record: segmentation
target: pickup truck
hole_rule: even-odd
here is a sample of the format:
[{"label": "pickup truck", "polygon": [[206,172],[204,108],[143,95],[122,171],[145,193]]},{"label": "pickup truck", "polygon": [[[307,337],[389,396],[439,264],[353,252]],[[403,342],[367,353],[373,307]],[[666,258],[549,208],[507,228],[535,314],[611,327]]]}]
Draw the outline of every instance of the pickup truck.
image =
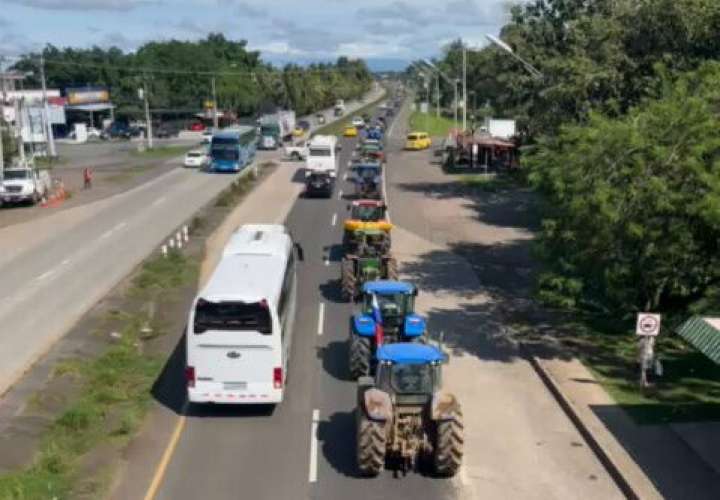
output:
[{"label": "pickup truck", "polygon": [[308,149],[306,141],[298,141],[295,145],[289,146],[284,147],[284,157],[295,161],[299,161],[307,159]]},{"label": "pickup truck", "polygon": [[4,176],[2,180],[2,203],[13,203],[26,202],[37,203],[48,195],[52,187],[52,183],[49,173],[45,170],[40,170],[28,167],[13,167],[4,170]]}]

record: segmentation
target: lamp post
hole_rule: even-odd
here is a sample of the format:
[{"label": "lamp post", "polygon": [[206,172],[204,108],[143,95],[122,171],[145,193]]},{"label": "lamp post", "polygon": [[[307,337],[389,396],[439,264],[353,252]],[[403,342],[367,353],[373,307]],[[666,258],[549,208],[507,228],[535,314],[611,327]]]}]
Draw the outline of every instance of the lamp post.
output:
[{"label": "lamp post", "polygon": [[492,44],[506,53],[522,64],[522,66],[534,77],[543,80],[544,76],[538,69],[515,53],[515,51],[505,42],[496,36],[489,34],[484,35]]},{"label": "lamp post", "polygon": [[457,90],[460,83],[460,79],[458,78],[452,79],[433,63],[427,59],[423,59],[422,62],[437,72],[437,74],[450,84],[453,85],[454,95],[454,121],[457,127],[458,117],[458,99]]}]

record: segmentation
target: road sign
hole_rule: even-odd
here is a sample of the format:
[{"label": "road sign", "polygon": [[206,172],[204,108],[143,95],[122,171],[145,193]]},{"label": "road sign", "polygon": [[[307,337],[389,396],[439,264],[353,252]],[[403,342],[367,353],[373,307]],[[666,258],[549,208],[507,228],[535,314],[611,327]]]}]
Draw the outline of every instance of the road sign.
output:
[{"label": "road sign", "polygon": [[636,335],[643,336],[657,336],[660,330],[661,316],[662,315],[649,313],[638,313],[636,327]]}]

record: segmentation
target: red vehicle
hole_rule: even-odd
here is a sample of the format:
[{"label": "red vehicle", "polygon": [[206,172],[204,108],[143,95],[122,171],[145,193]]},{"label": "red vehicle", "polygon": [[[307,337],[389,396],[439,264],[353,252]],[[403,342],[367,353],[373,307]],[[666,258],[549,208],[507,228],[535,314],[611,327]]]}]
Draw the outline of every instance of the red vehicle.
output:
[{"label": "red vehicle", "polygon": [[199,122],[195,122],[190,125],[189,130],[194,131],[204,131],[205,129],[205,125]]}]

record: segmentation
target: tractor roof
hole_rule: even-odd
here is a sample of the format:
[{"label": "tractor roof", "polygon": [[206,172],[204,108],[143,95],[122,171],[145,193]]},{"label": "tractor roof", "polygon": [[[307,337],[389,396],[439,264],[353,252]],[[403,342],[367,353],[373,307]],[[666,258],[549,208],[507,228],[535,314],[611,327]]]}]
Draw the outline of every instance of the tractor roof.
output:
[{"label": "tractor roof", "polygon": [[363,293],[387,294],[406,293],[412,293],[415,289],[414,285],[406,282],[386,280],[379,280],[375,281],[370,281],[365,283],[362,288]]},{"label": "tractor roof", "polygon": [[361,199],[359,200],[354,200],[352,203],[353,206],[361,206],[366,207],[364,206],[377,207],[384,207],[385,205],[384,201],[380,200],[366,199]]},{"label": "tractor roof", "polygon": [[441,362],[445,360],[445,355],[436,347],[430,345],[417,343],[395,343],[382,345],[377,351],[377,359],[381,362],[387,362],[399,364],[426,364],[430,363]]}]

